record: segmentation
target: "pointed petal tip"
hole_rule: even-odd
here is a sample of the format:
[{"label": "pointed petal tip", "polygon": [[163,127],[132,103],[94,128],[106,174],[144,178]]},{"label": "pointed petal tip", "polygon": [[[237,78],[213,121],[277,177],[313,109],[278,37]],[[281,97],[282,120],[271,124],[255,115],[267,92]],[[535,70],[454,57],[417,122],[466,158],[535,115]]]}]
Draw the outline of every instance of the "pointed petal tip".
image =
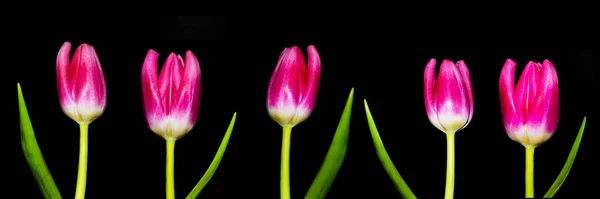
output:
[{"label": "pointed petal tip", "polygon": [[194,53],[190,50],[187,50],[185,54],[186,58],[189,56],[196,57]]},{"label": "pointed petal tip", "polygon": [[151,49],[149,49],[147,54],[150,55],[158,55],[158,54],[155,50]]},{"label": "pointed petal tip", "polygon": [[62,47],[69,46],[67,47],[71,47],[72,44],[70,42],[66,41],[62,44]]},{"label": "pointed petal tip", "polygon": [[554,67],[551,61],[547,59],[545,59],[542,63],[542,65],[546,65],[549,66]]},{"label": "pointed petal tip", "polygon": [[427,67],[431,67],[433,64],[433,67],[435,67],[437,60],[435,58],[431,58],[428,62],[426,66]]},{"label": "pointed petal tip", "polygon": [[315,46],[313,45],[309,45],[307,48],[308,53],[313,53],[318,54],[318,52]]},{"label": "pointed petal tip", "polygon": [[535,65],[537,63],[535,61],[531,60],[527,62],[529,63],[526,64],[526,67],[531,65]]},{"label": "pointed petal tip", "polygon": [[155,51],[151,49],[150,49],[147,54],[145,60],[146,61],[150,60],[154,61],[158,61],[155,59],[157,59],[159,55],[160,54]]},{"label": "pointed petal tip", "polygon": [[507,58],[505,62],[504,67],[515,67],[517,64],[515,61],[509,58]]},{"label": "pointed petal tip", "polygon": [[87,43],[83,43],[78,47],[85,48],[92,48],[93,50],[93,46]]},{"label": "pointed petal tip", "polygon": [[291,46],[293,47],[289,47],[288,49],[295,53],[300,52],[301,54],[301,49],[300,48],[296,46]]}]

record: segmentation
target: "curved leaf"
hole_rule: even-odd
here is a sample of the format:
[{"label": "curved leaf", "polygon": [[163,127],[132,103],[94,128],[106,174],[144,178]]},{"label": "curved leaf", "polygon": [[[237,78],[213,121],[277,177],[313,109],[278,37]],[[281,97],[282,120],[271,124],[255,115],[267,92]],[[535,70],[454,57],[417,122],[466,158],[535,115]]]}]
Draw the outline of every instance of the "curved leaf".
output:
[{"label": "curved leaf", "polygon": [[20,132],[22,148],[27,162],[36,180],[42,194],[47,199],[62,199],[61,195],[46,164],[36,139],[32,125],[30,120],[20,84],[17,82],[18,94],[18,102],[20,121]]},{"label": "curved leaf", "polygon": [[304,199],[320,199],[325,198],[331,187],[339,170],[342,165],[344,160],[348,142],[350,127],[350,122],[353,102],[354,88],[352,88],[349,95],[344,109],[337,128],[332,142],[329,148],[329,150],[319,171],[307,193]]},{"label": "curved leaf", "polygon": [[368,122],[369,127],[376,150],[378,156],[383,166],[390,177],[399,191],[403,198],[412,199],[416,199],[416,197],[403,179],[400,174],[397,170],[387,152],[384,146],[374,121],[367,103],[365,98],[364,104]]},{"label": "curved leaf", "polygon": [[186,198],[187,199],[195,199],[210,180],[216,171],[219,165],[227,147],[235,122],[237,113],[234,113],[228,128],[224,137],[213,160],[203,176],[196,185]]},{"label": "curved leaf", "polygon": [[581,142],[586,122],[586,117],[584,117],[580,129],[572,147],[567,160],[564,166],[559,175],[551,187],[544,196],[544,198],[550,198],[554,197],[564,182],[570,171],[573,164],[579,148],[579,146]]}]

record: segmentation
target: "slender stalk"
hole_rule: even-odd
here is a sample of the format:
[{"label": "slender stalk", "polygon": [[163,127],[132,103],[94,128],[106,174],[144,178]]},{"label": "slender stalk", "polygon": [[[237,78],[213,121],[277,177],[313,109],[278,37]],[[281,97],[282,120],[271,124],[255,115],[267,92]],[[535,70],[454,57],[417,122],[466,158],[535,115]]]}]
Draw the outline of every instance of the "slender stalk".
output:
[{"label": "slender stalk", "polygon": [[280,182],[280,193],[281,199],[291,199],[290,186],[290,155],[291,137],[292,127],[283,127],[282,144],[281,159]]},{"label": "slender stalk", "polygon": [[453,132],[448,132],[446,133],[447,139],[447,161],[446,182],[445,195],[445,199],[452,199],[454,195],[455,173],[455,133]]},{"label": "slender stalk", "polygon": [[525,193],[525,197],[528,198],[534,198],[534,157],[535,147],[526,147],[526,155],[525,182],[525,186],[526,188]]},{"label": "slender stalk", "polygon": [[166,170],[166,198],[169,199],[175,199],[174,175],[174,157],[175,141],[177,140],[171,139],[167,139],[166,141],[167,149]]},{"label": "slender stalk", "polygon": [[89,124],[79,124],[80,128],[80,151],[79,156],[78,171],[76,188],[75,199],[84,199],[85,197],[86,185],[87,177],[88,143],[88,132]]}]

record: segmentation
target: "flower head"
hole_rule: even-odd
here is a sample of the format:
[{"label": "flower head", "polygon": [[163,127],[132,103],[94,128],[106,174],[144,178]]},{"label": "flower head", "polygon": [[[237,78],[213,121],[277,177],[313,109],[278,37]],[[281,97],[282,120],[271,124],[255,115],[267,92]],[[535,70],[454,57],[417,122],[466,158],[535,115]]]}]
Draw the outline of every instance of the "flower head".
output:
[{"label": "flower head", "polygon": [[200,105],[200,66],[198,60],[191,51],[187,51],[185,60],[180,56],[173,53],[169,55],[162,68],[160,74],[157,74],[157,64],[159,54],[153,50],[149,50],[144,62],[142,72],[142,90],[146,117],[149,127],[152,131],[166,139],[177,139],[189,132],[195,126]]},{"label": "flower head", "polygon": [[267,109],[271,118],[282,126],[292,127],[306,120],[311,114],[315,105],[319,88],[319,84],[321,71],[321,64],[319,54],[314,46],[310,45],[307,49],[308,53],[308,69],[302,53],[298,47],[294,46],[290,48],[285,48],[281,54],[277,65],[271,77],[268,89],[267,100]]}]

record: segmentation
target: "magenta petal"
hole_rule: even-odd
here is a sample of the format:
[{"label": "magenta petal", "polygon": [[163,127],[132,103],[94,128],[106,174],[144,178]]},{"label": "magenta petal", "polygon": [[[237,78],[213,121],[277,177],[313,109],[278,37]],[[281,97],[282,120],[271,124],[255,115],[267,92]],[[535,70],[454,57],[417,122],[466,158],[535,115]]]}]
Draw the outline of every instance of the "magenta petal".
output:
[{"label": "magenta petal", "polygon": [[196,122],[200,107],[201,75],[200,64],[192,51],[187,51],[183,70],[183,76],[180,87],[175,99],[176,104],[171,111],[171,116],[175,119],[171,122],[179,124],[172,124],[173,132],[173,136],[177,138],[191,130]]},{"label": "magenta petal", "polygon": [[309,45],[307,49],[308,61],[308,69],[305,86],[305,93],[299,104],[297,111],[298,117],[299,117],[297,122],[299,123],[307,119],[311,115],[316,103],[317,98],[320,84],[321,68],[321,62],[319,54],[314,45]]},{"label": "magenta petal", "polygon": [[544,60],[541,70],[539,85],[537,95],[529,111],[528,124],[528,129],[531,133],[548,134],[553,134],[557,127],[559,116],[559,104],[558,81],[556,70],[550,61]]},{"label": "magenta petal", "polygon": [[469,110],[469,114],[467,122],[465,125],[466,126],[469,124],[472,119],[474,110],[474,105],[472,87],[470,79],[470,74],[468,69],[464,61],[462,60],[461,60],[457,62],[457,66],[460,74],[461,75],[464,86],[467,92],[468,101],[468,105],[467,107]]},{"label": "magenta petal", "polygon": [[429,121],[438,129],[443,130],[439,123],[437,115],[436,102],[436,98],[434,98],[434,91],[436,79],[435,73],[436,71],[436,60],[432,58],[427,64],[425,69],[424,76],[424,97],[426,113],[427,113]]},{"label": "magenta petal", "polygon": [[179,55],[177,55],[177,58],[180,63],[180,66],[182,66],[182,68],[181,72],[183,73],[183,67],[185,64],[184,59]]},{"label": "magenta petal", "polygon": [[75,81],[74,88],[75,100],[79,103],[85,101],[98,102],[102,100],[98,98],[103,97],[104,91],[103,79],[100,74],[97,56],[92,46],[86,44],[82,44],[76,52],[77,64],[77,69],[75,75],[76,80]]},{"label": "magenta petal", "polygon": [[173,105],[175,96],[178,91],[178,88],[181,81],[182,66],[179,64],[181,63],[178,59],[176,53],[170,53],[170,54],[165,62],[158,78],[158,83],[160,90],[160,95],[161,99],[165,102],[165,110],[169,115],[170,110]]},{"label": "magenta petal", "polygon": [[94,47],[90,46],[91,52],[92,50],[91,55],[95,61],[96,61],[92,78],[93,86],[94,88],[92,89],[96,100],[95,101],[96,104],[103,107],[106,105],[106,99],[107,101],[106,94],[106,84],[104,74],[97,54]]},{"label": "magenta petal", "polygon": [[64,42],[59,51],[56,62],[56,73],[58,92],[60,104],[64,112],[68,105],[72,105],[74,102],[73,96],[69,94],[72,93],[71,92],[68,79],[69,73],[68,75],[70,56],[71,44],[68,42]]},{"label": "magenta petal", "polygon": [[[164,109],[164,105],[159,95],[159,89],[157,83],[157,66],[158,58],[159,54],[153,50],[149,50],[144,61],[142,71],[142,92],[144,103],[144,108],[147,121],[150,128],[158,125],[157,123],[165,118],[166,118],[166,112]],[[166,129],[162,129],[163,133],[167,131]]]},{"label": "magenta petal", "polygon": [[515,131],[519,131],[523,124],[522,117],[520,117],[515,101],[514,90],[514,76],[516,64],[513,60],[507,59],[502,69],[499,81],[499,93],[500,99],[501,111],[506,132],[512,137]]},{"label": "magenta petal", "polygon": [[284,82],[282,77],[279,77],[284,75],[286,75],[285,74],[281,72],[283,66],[282,62],[284,61],[284,57],[286,57],[290,50],[290,48],[285,48],[282,52],[279,57],[278,62],[271,76],[271,77],[268,88],[267,99],[267,106],[270,107],[275,107],[278,105],[278,101],[280,92],[280,90],[283,86]]},{"label": "magenta petal", "polygon": [[302,52],[295,46],[288,49],[285,49],[271,78],[267,99],[269,114],[277,121],[281,124],[286,124],[295,119],[297,107],[301,98],[300,94],[304,94],[304,91],[299,91],[304,87],[299,84],[304,81],[300,75],[302,69],[298,69],[304,61],[300,62],[299,59],[302,59]]},{"label": "magenta petal", "polygon": [[468,106],[467,91],[463,86],[462,79],[454,63],[449,60],[443,60],[440,68],[440,72],[436,82],[435,91],[437,94],[437,103],[436,101],[437,108],[438,120],[443,128],[448,131],[457,131],[463,128],[468,119],[469,111],[467,107]]},{"label": "magenta petal", "polygon": [[524,122],[528,122],[528,112],[533,108],[538,89],[539,73],[537,63],[530,61],[526,66],[517,84],[515,92],[515,105],[516,103],[518,113],[520,113],[522,118]]},{"label": "magenta petal", "polygon": [[93,47],[87,44],[83,44],[78,47],[75,53],[70,71],[74,74],[70,74],[73,82],[73,93],[75,101],[77,105],[78,119],[77,117],[78,122],[91,122],[101,115],[104,110],[106,102],[106,90],[104,76],[96,53]]}]

